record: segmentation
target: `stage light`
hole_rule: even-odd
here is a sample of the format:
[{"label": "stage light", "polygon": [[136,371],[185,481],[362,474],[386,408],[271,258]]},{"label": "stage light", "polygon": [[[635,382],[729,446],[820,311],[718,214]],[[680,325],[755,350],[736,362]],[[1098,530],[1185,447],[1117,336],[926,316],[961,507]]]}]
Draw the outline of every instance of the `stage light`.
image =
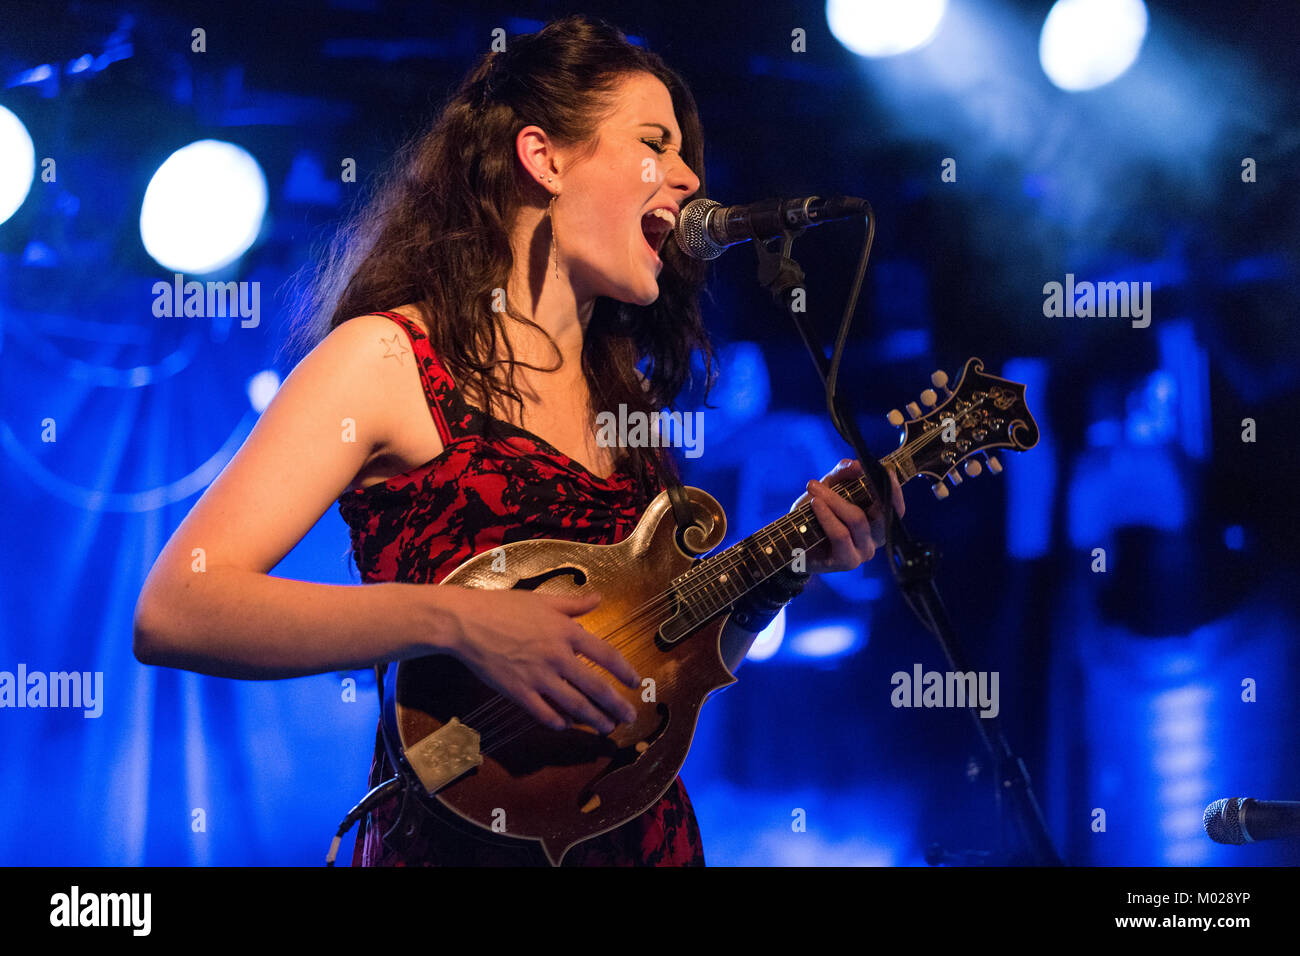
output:
[{"label": "stage light", "polygon": [[251,378],[247,385],[247,394],[252,408],[259,414],[263,412],[270,403],[281,384],[278,374],[273,370],[268,369],[258,373]]},{"label": "stage light", "polygon": [[29,191],[34,178],[35,162],[33,141],[18,116],[0,105],[0,224],[9,219],[23,203]]},{"label": "stage light", "polygon": [[1045,72],[1056,86],[1067,91],[1089,90],[1113,81],[1125,72],[1136,60],[1147,31],[1148,13],[1143,0],[1058,0],[1046,16],[1040,39],[1040,61]]},{"label": "stage light", "polygon": [[165,268],[179,273],[208,274],[232,263],[248,250],[258,235],[267,206],[267,183],[259,165],[249,153],[232,143],[203,139],[174,152],[158,169],[147,188],[141,209],[140,226],[142,241],[150,256]]},{"label": "stage light", "polygon": [[790,648],[793,653],[801,657],[823,659],[835,657],[846,654],[856,649],[861,643],[860,629],[852,622],[829,623],[802,631],[793,637],[790,642]]},{"label": "stage light", "polygon": [[896,0],[828,0],[826,8],[827,21],[832,34],[846,48],[862,56],[883,57],[904,53],[921,47],[933,38],[946,11],[947,0],[909,0],[903,3]]},{"label": "stage light", "polygon": [[1212,797],[1212,788],[1206,774],[1214,762],[1214,753],[1206,744],[1211,721],[1212,692],[1204,685],[1191,684],[1174,687],[1151,698],[1148,712],[1150,721],[1148,743],[1157,777],[1158,808],[1164,847],[1164,862],[1168,865],[1187,865],[1204,864],[1211,849],[1202,832],[1203,807]]}]

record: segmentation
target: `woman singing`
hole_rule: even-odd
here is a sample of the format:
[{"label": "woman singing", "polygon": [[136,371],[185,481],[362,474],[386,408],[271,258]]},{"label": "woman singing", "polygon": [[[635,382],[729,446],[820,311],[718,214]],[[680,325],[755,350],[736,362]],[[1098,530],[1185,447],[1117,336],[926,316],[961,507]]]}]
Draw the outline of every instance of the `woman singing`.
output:
[{"label": "woman singing", "polygon": [[[514,541],[544,537],[610,545],[628,535],[673,468],[663,448],[607,448],[596,440],[595,416],[603,409],[652,410],[669,407],[687,379],[692,352],[710,356],[697,301],[704,269],[665,240],[684,202],[702,193],[702,132],[692,95],[676,73],[602,22],[574,16],[510,41],[509,51],[484,57],[444,107],[434,126],[404,150],[393,172],[342,234],[309,299],[311,350],[286,380],[245,443],[172,536],[145,583],[136,613],[135,652],[140,661],[240,679],[284,678],[359,668],[433,654],[450,654],[538,721],[557,728],[583,723],[606,732],[634,716],[630,707],[579,653],[633,688],[640,678],[618,651],[574,622],[600,598],[432,586],[470,557]],[[545,862],[534,842],[506,846],[469,837],[420,812],[396,830],[397,795],[364,820],[353,863],[364,865],[531,865]],[[573,848],[564,865],[703,865],[695,816],[679,778],[648,812]],[[332,586],[275,578],[268,574],[336,500],[349,527],[361,586]],[[820,481],[807,490],[829,541],[807,559],[809,571],[848,570],[871,558],[884,529]],[[724,658],[734,671],[760,629],[801,583],[787,573],[739,607],[723,637]],[[371,786],[394,774],[377,737]],[[825,477],[831,484],[862,473],[849,462]],[[195,548],[205,549],[206,573],[190,570]]]}]

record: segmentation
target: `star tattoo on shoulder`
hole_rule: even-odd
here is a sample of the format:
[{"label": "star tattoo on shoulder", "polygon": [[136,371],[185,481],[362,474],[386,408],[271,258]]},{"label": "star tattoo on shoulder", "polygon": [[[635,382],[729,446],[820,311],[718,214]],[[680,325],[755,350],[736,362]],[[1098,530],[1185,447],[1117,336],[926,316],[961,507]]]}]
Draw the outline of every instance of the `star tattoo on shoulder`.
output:
[{"label": "star tattoo on shoulder", "polygon": [[392,341],[381,338],[381,342],[385,345],[386,350],[383,357],[392,357],[398,360],[399,364],[402,364],[402,356],[410,353],[409,350],[404,347],[400,340],[400,332],[394,334]]}]

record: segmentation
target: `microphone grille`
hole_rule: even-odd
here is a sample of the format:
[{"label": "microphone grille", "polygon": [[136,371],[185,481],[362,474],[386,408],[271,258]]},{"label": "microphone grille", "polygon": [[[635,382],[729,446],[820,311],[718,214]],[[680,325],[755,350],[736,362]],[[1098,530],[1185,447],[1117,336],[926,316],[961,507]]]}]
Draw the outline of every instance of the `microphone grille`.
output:
[{"label": "microphone grille", "polygon": [[709,237],[706,226],[706,218],[711,210],[719,206],[717,202],[707,199],[695,199],[682,208],[674,235],[679,248],[689,257],[700,260],[711,260],[721,255],[725,248],[720,246]]},{"label": "microphone grille", "polygon": [[1236,845],[1241,845],[1248,842],[1243,832],[1239,818],[1241,803],[1246,798],[1224,798],[1209,804],[1204,812],[1203,825],[1208,836],[1217,843]]}]

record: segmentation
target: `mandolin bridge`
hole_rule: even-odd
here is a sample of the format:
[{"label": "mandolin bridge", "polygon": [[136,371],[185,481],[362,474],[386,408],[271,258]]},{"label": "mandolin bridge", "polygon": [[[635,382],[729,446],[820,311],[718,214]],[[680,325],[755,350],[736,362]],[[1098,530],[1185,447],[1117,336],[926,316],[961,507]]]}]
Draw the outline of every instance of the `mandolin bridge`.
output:
[{"label": "mandolin bridge", "polygon": [[483,762],[480,750],[480,734],[453,716],[448,723],[405,750],[405,757],[430,796],[438,790]]}]

